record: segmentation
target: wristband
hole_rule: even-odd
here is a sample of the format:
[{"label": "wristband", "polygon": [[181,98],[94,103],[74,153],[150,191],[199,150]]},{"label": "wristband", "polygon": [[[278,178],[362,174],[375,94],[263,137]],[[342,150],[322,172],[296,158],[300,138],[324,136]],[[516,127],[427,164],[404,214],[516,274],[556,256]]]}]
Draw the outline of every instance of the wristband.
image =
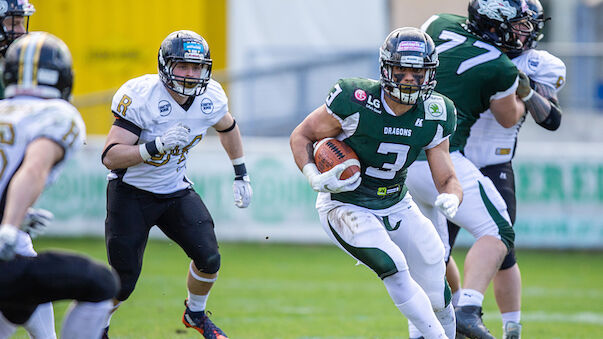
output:
[{"label": "wristband", "polygon": [[235,180],[239,180],[243,179],[243,177],[247,175],[247,172],[246,167],[244,163],[236,165],[233,165],[235,174]]},{"label": "wristband", "polygon": [[532,88],[529,93],[529,94],[524,97],[520,98],[522,101],[526,102],[530,100],[534,94],[535,91]]},{"label": "wristband", "polygon": [[148,160],[153,156],[155,156],[163,153],[163,146],[159,137],[158,136],[155,140],[142,144],[139,145],[139,152],[144,162]]}]

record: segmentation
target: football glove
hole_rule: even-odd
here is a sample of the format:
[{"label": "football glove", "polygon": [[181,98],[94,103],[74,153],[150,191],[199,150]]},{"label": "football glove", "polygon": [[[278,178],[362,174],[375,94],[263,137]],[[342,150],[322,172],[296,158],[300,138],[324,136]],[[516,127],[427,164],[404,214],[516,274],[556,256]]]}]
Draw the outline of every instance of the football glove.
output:
[{"label": "football glove", "polygon": [[448,193],[443,193],[438,195],[436,199],[434,204],[444,215],[448,219],[453,218],[457,213],[460,201],[457,195]]},{"label": "football glove", "polygon": [[349,191],[354,191],[361,184],[360,172],[356,173],[349,178],[344,180],[340,180],[338,179],[343,171],[347,168],[347,165],[342,163],[323,173],[320,173],[314,163],[309,163],[304,166],[302,171],[307,178],[313,190],[320,192],[339,193]]},{"label": "football glove", "polygon": [[235,205],[239,208],[245,208],[249,206],[253,193],[252,188],[250,184],[250,180],[248,175],[243,175],[245,176],[235,178],[233,185],[233,189],[234,199]]},{"label": "football glove", "polygon": [[0,260],[8,261],[13,259],[16,256],[15,249],[17,243],[18,233],[18,229],[16,226],[8,224],[4,224],[0,226]]},{"label": "football glove", "polygon": [[41,209],[29,208],[27,212],[21,225],[21,230],[28,233],[32,239],[46,232],[48,226],[53,222],[54,216],[49,210]]},{"label": "football glove", "polygon": [[519,74],[519,83],[516,92],[522,101],[526,101],[530,99],[533,94],[533,90],[530,85],[530,80],[528,76],[523,72],[520,69]]},{"label": "football glove", "polygon": [[160,138],[161,143],[158,143],[158,150],[162,155],[172,150],[177,147],[182,148],[188,144],[189,140],[190,129],[182,124],[178,124],[168,129]]}]

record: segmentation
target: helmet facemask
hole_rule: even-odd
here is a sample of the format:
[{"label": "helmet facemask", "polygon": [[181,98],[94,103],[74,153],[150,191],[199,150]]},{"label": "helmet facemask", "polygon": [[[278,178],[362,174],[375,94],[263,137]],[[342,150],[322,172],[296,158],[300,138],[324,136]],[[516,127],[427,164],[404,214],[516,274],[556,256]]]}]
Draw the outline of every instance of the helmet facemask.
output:
[{"label": "helmet facemask", "polygon": [[[174,58],[166,64],[167,71],[165,75],[166,80],[165,82],[167,87],[181,95],[188,96],[196,96],[201,95],[205,91],[210,79],[211,74],[212,62],[211,60],[205,60],[201,62],[193,62],[189,60],[174,60]],[[199,64],[201,65],[201,72],[199,78],[180,76],[174,74],[174,69],[179,62],[187,62]]]},{"label": "helmet facemask", "polygon": [[[3,1],[0,4],[0,54],[4,54],[9,45],[15,40],[21,36],[28,33],[29,29],[29,17],[35,13],[35,7],[27,1],[23,0],[18,1],[16,0],[11,0],[9,1]],[[18,26],[16,20],[17,17],[22,18],[23,22],[24,32],[17,32],[14,28]]]}]

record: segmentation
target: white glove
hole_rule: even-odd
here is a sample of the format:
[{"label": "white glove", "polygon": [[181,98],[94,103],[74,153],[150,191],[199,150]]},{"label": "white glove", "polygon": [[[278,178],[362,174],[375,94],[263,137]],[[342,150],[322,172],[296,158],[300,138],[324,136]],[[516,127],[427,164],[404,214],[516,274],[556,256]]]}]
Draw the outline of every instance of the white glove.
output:
[{"label": "white glove", "polygon": [[320,173],[314,163],[309,163],[304,166],[302,171],[307,178],[310,184],[315,191],[322,192],[338,193],[355,190],[361,184],[360,172],[356,173],[349,178],[344,180],[340,180],[338,179],[343,171],[347,168],[347,165],[342,163],[334,167],[330,170],[324,173]]},{"label": "white glove", "polygon": [[18,229],[16,226],[8,224],[4,224],[0,226],[0,260],[8,261],[13,259],[16,255],[15,250],[16,245],[18,236]]},{"label": "white glove", "polygon": [[27,212],[21,225],[21,230],[28,232],[32,239],[44,233],[53,220],[54,216],[49,210],[41,209],[29,208]]},{"label": "white glove", "polygon": [[245,175],[240,179],[235,179],[233,183],[233,187],[234,201],[236,206],[240,208],[245,208],[249,206],[253,193],[252,186],[251,188],[249,176]]},{"label": "white glove", "polygon": [[457,195],[448,193],[443,193],[438,195],[436,199],[434,204],[444,215],[448,219],[453,218],[457,213],[460,201]]},{"label": "white glove", "polygon": [[189,143],[189,139],[190,129],[182,124],[178,124],[168,129],[160,138],[160,143],[157,143],[158,150],[162,155],[172,150],[177,147],[182,148]]}]

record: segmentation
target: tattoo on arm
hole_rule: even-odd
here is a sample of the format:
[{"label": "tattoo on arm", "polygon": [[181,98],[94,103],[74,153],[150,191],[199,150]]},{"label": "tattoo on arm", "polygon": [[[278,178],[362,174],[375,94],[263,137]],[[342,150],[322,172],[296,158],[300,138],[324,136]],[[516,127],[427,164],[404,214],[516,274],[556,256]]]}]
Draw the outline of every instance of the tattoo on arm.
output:
[{"label": "tattoo on arm", "polygon": [[314,150],[313,143],[311,142],[306,145],[306,148],[308,159],[310,163],[314,163]]},{"label": "tattoo on arm", "polygon": [[555,90],[549,86],[540,83],[534,82],[534,86],[535,92],[531,99],[525,103],[527,109],[531,114],[534,119],[538,124],[546,120],[549,115],[551,111],[551,105],[555,103],[557,98],[556,95]]}]

